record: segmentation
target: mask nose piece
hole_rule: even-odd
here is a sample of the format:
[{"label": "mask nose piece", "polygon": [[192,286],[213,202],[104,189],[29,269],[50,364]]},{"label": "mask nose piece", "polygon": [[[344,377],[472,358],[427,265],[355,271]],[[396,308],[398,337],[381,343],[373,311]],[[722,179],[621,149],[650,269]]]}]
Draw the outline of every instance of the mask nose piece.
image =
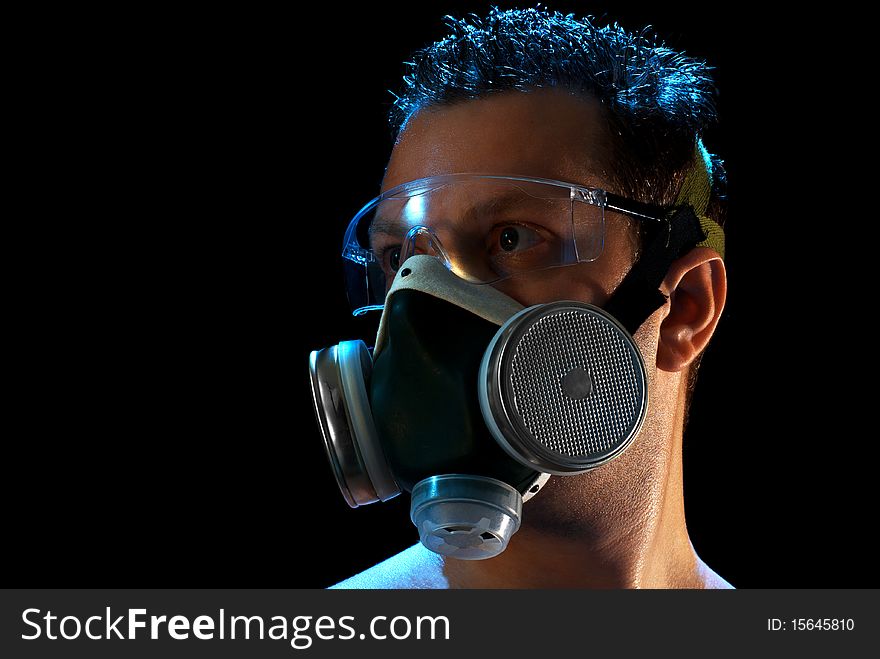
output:
[{"label": "mask nose piece", "polygon": [[480,560],[494,557],[505,550],[512,535],[519,529],[522,512],[522,497],[517,490],[501,481],[483,476],[457,474],[444,474],[423,479],[415,485],[412,492],[411,519],[417,528],[423,545],[438,554],[464,560]]}]

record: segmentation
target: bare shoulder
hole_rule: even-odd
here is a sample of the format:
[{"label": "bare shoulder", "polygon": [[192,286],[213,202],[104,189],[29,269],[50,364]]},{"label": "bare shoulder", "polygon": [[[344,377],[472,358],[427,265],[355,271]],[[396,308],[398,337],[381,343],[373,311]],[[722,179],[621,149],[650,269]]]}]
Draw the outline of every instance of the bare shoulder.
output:
[{"label": "bare shoulder", "polygon": [[736,588],[714,571],[700,559],[698,563],[700,579],[702,583],[702,588],[707,589],[734,589]]},{"label": "bare shoulder", "polygon": [[444,589],[449,587],[443,572],[443,562],[441,557],[425,548],[418,543],[378,564],[331,587],[331,589]]}]

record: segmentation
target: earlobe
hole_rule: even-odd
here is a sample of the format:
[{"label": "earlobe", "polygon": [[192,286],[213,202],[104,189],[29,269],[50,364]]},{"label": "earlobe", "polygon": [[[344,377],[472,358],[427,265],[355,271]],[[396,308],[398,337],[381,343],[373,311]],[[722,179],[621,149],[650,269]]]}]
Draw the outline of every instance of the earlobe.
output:
[{"label": "earlobe", "polygon": [[704,349],[713,335],[725,303],[727,283],[724,263],[715,251],[703,246],[692,250],[672,265],[663,283],[663,292],[669,296],[668,312],[661,323],[657,355],[657,368],[669,372],[678,372],[689,366]]}]

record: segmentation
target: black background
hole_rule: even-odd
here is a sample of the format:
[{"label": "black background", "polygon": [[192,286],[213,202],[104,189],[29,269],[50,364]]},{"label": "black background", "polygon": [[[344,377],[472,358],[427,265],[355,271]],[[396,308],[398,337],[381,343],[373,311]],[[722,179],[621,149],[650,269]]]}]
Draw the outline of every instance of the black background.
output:
[{"label": "black background", "polygon": [[[14,97],[28,119],[16,133],[26,141],[21,165],[29,200],[20,214],[26,235],[15,251],[26,258],[9,286],[21,309],[7,318],[18,338],[8,346],[14,374],[8,401],[5,525],[9,585],[101,587],[324,587],[363,570],[418,540],[408,518],[408,497],[351,511],[337,492],[311,408],[307,371],[308,352],[350,338],[371,339],[372,327],[349,317],[340,278],[339,250],[346,221],[376,191],[392,142],[385,116],[411,50],[443,36],[442,15],[487,10],[484,3],[426,2],[404,6],[346,8],[328,3],[288,12],[73,14],[29,17],[19,25],[28,45],[14,62],[23,90]],[[843,161],[834,150],[843,124],[827,97],[827,62],[840,53],[830,40],[813,38],[825,19],[734,4],[559,2],[550,8],[618,20],[631,30],[651,25],[668,44],[711,62],[719,88],[720,124],[704,136],[708,149],[725,157],[730,181],[729,304],[704,361],[684,447],[687,526],[699,556],[736,587],[858,587],[878,584],[864,569],[872,506],[864,424],[874,413],[849,372],[863,367],[860,307],[844,300],[853,237],[834,210]]]}]

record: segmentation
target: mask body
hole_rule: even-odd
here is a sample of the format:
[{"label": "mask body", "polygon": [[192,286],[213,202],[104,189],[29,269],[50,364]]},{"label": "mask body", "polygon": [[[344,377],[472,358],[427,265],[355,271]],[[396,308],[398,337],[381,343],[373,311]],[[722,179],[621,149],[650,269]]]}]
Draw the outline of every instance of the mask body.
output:
[{"label": "mask body", "polygon": [[494,439],[483,419],[478,397],[478,378],[482,357],[500,327],[465,309],[420,291],[408,288],[390,296],[386,311],[386,339],[382,351],[375,357],[369,391],[375,424],[392,471],[401,489],[411,492],[417,482],[436,474],[470,473],[504,481],[522,493],[539,474],[509,457]]},{"label": "mask body", "polygon": [[[417,255],[408,259],[387,296],[372,360],[364,348],[352,350],[348,342],[337,347],[335,362],[321,352],[312,354],[312,390],[328,453],[343,492],[352,506],[392,497],[403,490],[412,493],[411,517],[428,549],[462,559],[485,559],[501,553],[520,524],[523,502],[536,493],[552,474],[582,473],[622,452],[639,431],[647,405],[646,375],[640,355],[629,334],[601,309],[583,303],[565,302],[526,308],[495,289],[462,281],[431,256]],[[346,386],[328,386],[334,372]],[[367,488],[353,485],[359,478],[368,482]]]}]

